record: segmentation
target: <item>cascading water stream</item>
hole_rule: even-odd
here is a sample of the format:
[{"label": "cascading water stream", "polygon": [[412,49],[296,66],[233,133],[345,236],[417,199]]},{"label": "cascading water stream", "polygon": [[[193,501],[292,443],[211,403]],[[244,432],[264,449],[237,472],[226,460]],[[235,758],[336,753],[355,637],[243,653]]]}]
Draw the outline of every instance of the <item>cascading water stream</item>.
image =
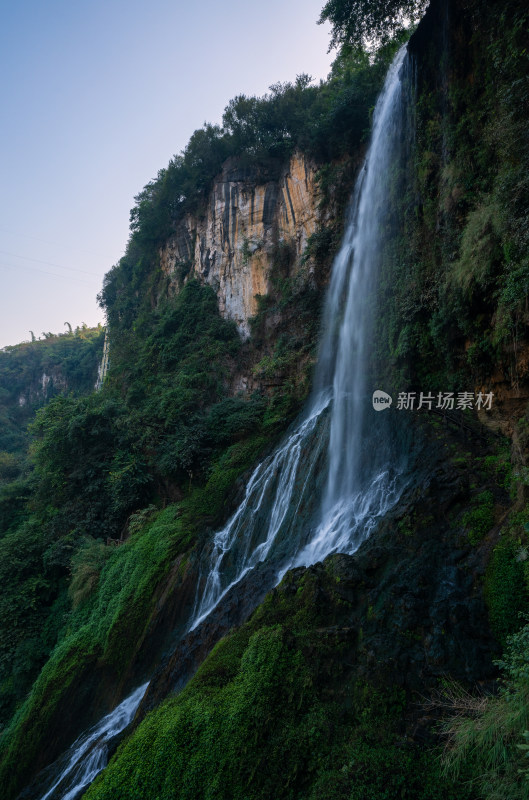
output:
[{"label": "cascading water stream", "polygon": [[[370,397],[366,394],[378,272],[388,211],[387,199],[391,168],[401,146],[406,109],[403,72],[406,50],[403,46],[394,59],[375,109],[371,143],[354,190],[344,240],[334,262],[325,305],[323,333],[312,395],[304,414],[284,443],[255,470],[248,483],[245,498],[224,529],[215,534],[211,552],[205,563],[204,579],[198,586],[190,630],[198,626],[232,587],[261,561],[277,560],[279,579],[290,566],[312,564],[333,552],[353,553],[371,531],[376,523],[397,501],[403,488],[402,465],[392,460],[388,451],[388,437],[376,453],[376,435],[366,430]],[[310,441],[316,431],[322,432],[323,418],[329,408],[330,414],[327,463],[328,473],[315,528],[297,520],[289,510],[306,502],[305,494],[314,492],[313,478],[317,455],[312,447],[312,465],[303,478],[301,466],[304,453],[311,450]],[[383,439],[384,422],[379,420],[378,438]],[[264,520],[259,513],[264,504],[270,510]],[[280,546],[288,535],[288,553]]]},{"label": "cascading water stream", "polygon": [[132,719],[148,685],[147,683],[138,688],[124,700],[110,713],[104,717],[95,725],[79,737],[61,758],[61,769],[58,776],[52,783],[51,787],[41,796],[40,800],[75,800],[80,794],[94,779],[99,772],[106,766],[108,757],[108,743],[126,728]]},{"label": "cascading water stream", "polygon": [[[406,119],[407,81],[403,77],[406,48],[402,46],[391,66],[375,110],[371,143],[355,187],[349,222],[341,248],[333,266],[330,288],[326,300],[323,334],[315,383],[315,393],[325,391],[332,379],[332,408],[328,452],[328,476],[321,505],[319,526],[315,534],[295,560],[299,566],[315,563],[333,552],[354,552],[371,531],[374,521],[385,513],[398,499],[403,488],[400,481],[402,469],[393,462],[388,446],[389,430],[383,431],[386,420],[370,409],[371,394],[368,390],[369,363],[376,319],[377,280],[389,215],[388,200],[392,168],[399,160]],[[386,438],[386,445],[376,451],[381,438]],[[372,428],[373,422],[378,426],[378,440]]]},{"label": "cascading water stream", "polygon": [[[244,499],[224,528],[215,534],[201,558],[201,573],[187,630],[193,631],[211,612],[232,587],[264,560],[275,567],[278,581],[291,566],[310,565],[334,552],[354,553],[386,512],[397,502],[406,484],[405,463],[392,448],[392,434],[385,415],[373,411],[368,377],[376,306],[377,279],[384,241],[390,234],[388,199],[392,165],[397,162],[407,138],[407,82],[403,67],[407,54],[404,46],[395,57],[375,109],[371,142],[352,197],[343,243],[334,262],[325,304],[323,330],[312,395],[303,414],[281,445],[255,469],[248,482]],[[75,800],[107,763],[107,744],[130,723],[148,685],[139,688],[95,726],[77,740],[57,764],[51,786],[39,800]]]},{"label": "cascading water stream", "polygon": [[[206,562],[205,588],[198,587],[189,630],[193,630],[204,620],[225,594],[255,566],[269,557],[282,528],[295,526],[297,511],[304,497],[314,470],[310,468],[304,478],[301,490],[294,496],[295,490],[299,483],[300,463],[309,441],[317,432],[321,422],[321,416],[330,403],[330,394],[321,393],[319,400],[296,426],[286,441],[271,456],[258,466],[249,480],[243,502],[224,528],[215,534],[211,554]],[[264,514],[260,514],[263,508],[267,509]]]}]

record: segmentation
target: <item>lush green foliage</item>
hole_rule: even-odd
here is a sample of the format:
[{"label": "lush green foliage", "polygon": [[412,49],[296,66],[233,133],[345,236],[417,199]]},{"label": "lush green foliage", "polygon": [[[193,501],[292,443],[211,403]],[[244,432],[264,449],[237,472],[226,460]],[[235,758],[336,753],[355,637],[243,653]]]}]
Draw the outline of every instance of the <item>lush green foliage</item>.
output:
[{"label": "lush green foliage", "polygon": [[529,612],[529,549],[527,531],[529,516],[529,509],[527,508],[511,516],[501,532],[501,537],[492,554],[488,564],[485,583],[485,597],[488,607],[491,627],[501,645],[505,646],[509,636],[517,632],[522,625],[522,616]]},{"label": "lush green foliage", "polygon": [[59,398],[40,412],[33,427],[36,438],[34,456],[40,481],[37,496],[39,505],[56,508],[54,519],[64,534],[73,530],[75,535],[118,536],[128,516],[137,509],[180,493],[196,478],[204,478],[213,455],[237,440],[243,439],[259,427],[263,408],[262,399],[245,400],[228,396],[229,377],[234,368],[241,344],[234,325],[221,319],[213,290],[191,280],[177,297],[160,305],[144,323],[142,332],[123,333],[122,346],[113,351],[112,365],[102,392],[85,398]]},{"label": "lush green foliage", "polygon": [[327,0],[320,17],[320,22],[330,21],[332,28],[331,47],[346,44],[358,47],[371,47],[394,36],[405,28],[412,21],[416,22],[424,11],[428,0],[370,0]]},{"label": "lush green foliage", "polygon": [[454,713],[443,725],[448,740],[443,759],[443,773],[456,779],[464,777],[483,800],[526,800],[529,796],[529,782],[525,773],[523,760],[524,734],[529,727],[529,686],[528,682],[529,644],[529,626],[525,625],[519,632],[508,638],[506,653],[502,661],[498,662],[503,672],[504,681],[498,696],[473,696],[459,689],[451,693],[449,704]]},{"label": "lush green foliage", "polygon": [[502,680],[497,695],[471,694],[461,687],[450,686],[445,704],[450,712],[442,724],[448,743],[442,760],[444,774],[469,783],[483,800],[522,800],[529,797],[529,782],[523,762],[529,725],[529,627],[527,621],[529,610],[529,571],[527,535],[529,528],[529,511],[527,507],[511,516],[501,531],[501,536],[490,558],[485,578],[484,594],[488,606],[491,628],[504,650],[503,658],[497,663],[502,672]]},{"label": "lush green foliage", "polygon": [[[118,670],[125,670],[133,651],[137,647],[156,601],[155,591],[174,558],[189,542],[189,534],[179,521],[177,508],[169,507],[144,529],[132,536],[128,543],[118,548],[111,548],[98,565],[99,574],[96,591],[88,592],[85,587],[81,597],[77,597],[77,607],[65,616],[59,642],[36,682],[28,698],[18,712],[3,738],[7,748],[2,761],[2,785],[9,787],[32,762],[39,747],[40,737],[45,734],[59,703],[70,685],[79,686],[89,669],[94,669],[96,656],[101,666],[106,663]],[[78,572],[82,564],[92,557],[85,551],[77,554],[75,567]]]},{"label": "lush green foliage", "polygon": [[68,392],[85,393],[93,389],[97,375],[97,368],[103,345],[104,334],[101,328],[90,329],[85,326],[72,333],[55,335],[47,334],[46,338],[3,348],[0,352],[0,457],[5,458],[4,453],[23,453],[27,447],[24,432],[25,426],[34,414],[36,409],[55,396]]},{"label": "lush green foliage", "polygon": [[494,522],[494,499],[491,491],[486,490],[473,499],[472,508],[463,515],[463,523],[467,530],[469,540],[472,544],[476,544],[482,540],[485,535],[489,532]]},{"label": "lush green foliage", "polygon": [[[18,707],[1,740],[0,784],[15,796],[71,696],[90,680],[123,681],[157,612],[159,597],[183,581],[205,527],[216,528],[232,509],[234,483],[292,418],[309,388],[310,376],[291,377],[299,360],[311,366],[322,286],[292,275],[292,243],[280,241],[273,256],[270,294],[260,299],[250,344],[242,345],[234,326],[219,317],[214,291],[189,279],[190,262],[179,263],[180,294],[169,296],[158,250],[188,212],[201,215],[211,184],[227,159],[236,156],[238,168],[257,182],[276,178],[296,148],[317,161],[324,204],[349,190],[360,145],[365,141],[371,111],[396,40],[371,57],[356,46],[382,39],[424,4],[330,0],[322,12],[341,48],[328,80],[312,87],[307,76],[273,86],[264,98],[237,96],[226,109],[221,126],[207,125],[193,134],[187,147],[137,196],[126,255],[107,275],[100,299],[110,321],[111,367],[103,390],[95,396],[58,396],[38,413],[33,429],[33,471],[26,470],[17,453],[21,441],[12,408],[19,381],[0,353],[0,369],[11,377],[0,398],[8,400],[0,457],[0,576],[4,590],[0,606],[0,674],[4,721]],[[403,718],[410,700],[401,692],[367,683],[350,662],[362,629],[341,640],[337,623],[348,601],[329,590],[338,584],[328,571],[325,602],[310,570],[299,584],[287,579],[246,625],[222,640],[180,696],[164,701],[136,730],[86,796],[93,798],[288,798],[368,800],[466,798],[475,792],[463,781],[468,770],[485,797],[524,797],[517,748],[528,725],[527,633],[516,613],[527,610],[527,560],[519,534],[509,530],[492,553],[484,586],[493,631],[510,648],[505,659],[506,689],[453,728],[449,769],[460,777],[457,789],[439,774],[439,762],[407,741]],[[485,380],[506,341],[518,345],[527,299],[527,223],[526,84],[517,79],[527,62],[527,17],[520,3],[486,10],[486,30],[502,31],[495,39],[477,30],[469,56],[438,86],[439,51],[431,52],[418,91],[416,148],[412,159],[395,166],[390,196],[405,219],[400,241],[384,257],[379,354],[394,375],[423,382],[422,389],[469,390],[468,380]],[[466,544],[480,545],[494,524],[495,494],[477,489],[471,507],[456,513]],[[337,225],[318,228],[309,241],[305,258],[322,262],[337,242]],[[235,379],[249,369],[268,391],[251,397],[233,396]],[[68,336],[58,338],[49,371],[69,358]],[[505,489],[511,476],[501,459],[488,465]],[[29,376],[36,343],[23,345]],[[412,520],[404,516],[398,530],[412,535]],[[118,548],[106,543],[107,538],[125,540]]]},{"label": "lush green foliage", "polygon": [[[220,523],[227,492],[242,468],[267,440],[255,435],[263,423],[270,438],[283,420],[263,421],[265,404],[259,396],[250,401],[228,396],[229,381],[241,346],[235,327],[219,318],[214,292],[190,281],[177,299],[162,304],[143,324],[142,335],[131,333],[122,349],[113,353],[111,374],[100,393],[56,396],[38,411],[31,429],[33,440],[31,459],[26,465],[23,453],[3,453],[1,461],[0,506],[3,592],[0,630],[2,699],[0,710],[3,721],[24,697],[67,621],[70,602],[82,608],[99,586],[101,572],[111,553],[104,540],[125,536],[144,522],[138,510],[182,496],[195,483],[208,483],[210,496],[194,503],[197,518],[187,528],[194,531],[200,517]],[[74,381],[91,358],[94,373],[103,340],[89,333],[83,337],[70,335],[24,345],[5,354],[5,377],[13,383],[14,398],[28,380],[47,368]],[[240,441],[242,458],[221,454]],[[225,465],[221,474],[212,467],[212,459]],[[27,412],[18,429],[23,443]],[[76,362],[73,345],[81,343]],[[138,615],[147,614],[143,606],[138,606]],[[93,388],[93,375],[89,376],[88,388]],[[61,367],[61,355],[65,355],[66,366]],[[47,351],[37,359],[39,348]]]},{"label": "lush green foliage", "polygon": [[350,644],[339,637],[336,623],[347,604],[340,597],[339,586],[330,566],[323,583],[309,571],[299,581],[288,577],[257,611],[251,621],[219,643],[181,694],[165,701],[143,721],[87,793],[88,800],[101,800],[123,795],[135,800],[174,798],[244,800],[275,797],[289,799],[392,800],[396,797],[429,800],[468,796],[463,788],[454,793],[449,781],[440,781],[435,761],[404,743],[398,721],[407,702],[403,691],[380,690],[356,677],[349,663]]},{"label": "lush green foliage", "polygon": [[[130,538],[120,547],[106,547],[94,540],[84,540],[72,559],[73,579],[70,585],[74,608],[67,601],[66,591],[61,596],[51,620],[45,622],[49,638],[47,654],[58,638],[58,642],[24,703],[20,707],[0,740],[0,781],[7,791],[17,791],[35,760],[42,742],[56,723],[69,687],[77,688],[101,674],[123,677],[142,642],[143,635],[156,612],[158,598],[166,586],[166,579],[172,566],[179,564],[177,581],[183,578],[186,565],[185,554],[191,550],[204,524],[218,525],[225,515],[228,493],[237,477],[254,462],[266,439],[257,436],[231,446],[216,460],[206,485],[195,489],[180,503],[158,512],[151,507],[132,517]],[[51,630],[51,623],[61,622],[58,629]],[[31,577],[31,566],[27,567]]]},{"label": "lush green foliage", "polygon": [[[75,606],[94,591],[108,554],[104,540],[128,535],[128,517],[154,503],[160,505],[189,491],[194,482],[204,484],[210,475],[212,462],[234,442],[246,443],[253,457],[264,441],[255,435],[263,424],[272,438],[278,425],[262,423],[265,404],[259,396],[250,401],[228,396],[228,380],[241,344],[233,325],[220,319],[213,291],[190,281],[179,296],[153,312],[143,338],[132,335],[128,343],[130,362],[113,355],[113,368],[103,390],[96,394],[57,396],[39,410],[31,427],[34,438],[30,471],[21,472],[16,457],[6,452],[1,463],[4,479],[0,486],[0,507],[3,586],[0,640],[2,647],[0,678],[3,682],[3,719],[24,695],[54,644],[67,607],[66,582],[71,578],[69,593]],[[215,480],[213,497],[221,504],[238,470],[226,467],[226,481]],[[216,506],[212,516],[223,519]],[[45,343],[28,345],[33,349]]]},{"label": "lush green foliage", "polygon": [[97,585],[104,564],[113,551],[100,540],[87,537],[83,543],[72,558],[71,565],[71,579],[68,589],[68,593],[72,601],[73,610],[93,593]]},{"label": "lush green foliage", "polygon": [[[396,174],[395,208],[399,215],[399,234],[386,259],[382,290],[386,311],[379,335],[383,357],[397,373],[400,387],[408,381],[433,390],[468,390],[469,382],[485,386],[499,363],[514,384],[523,376],[517,355],[526,344],[527,295],[527,222],[529,158],[527,127],[528,94],[525,77],[528,69],[527,31],[529,23],[525,4],[515,0],[503,5],[475,2],[467,4],[481,21],[450,67],[445,40],[440,34],[429,41],[419,40],[421,70],[418,78],[414,149]],[[438,79],[440,73],[451,77],[444,88]],[[451,45],[453,54],[459,50],[455,39]]]},{"label": "lush green foliage", "polygon": [[21,701],[56,641],[58,631],[63,625],[68,606],[66,591],[66,568],[72,549],[71,539],[65,539],[59,544],[50,521],[52,516],[47,501],[38,512],[29,505],[34,503],[39,482],[34,470],[34,461],[28,457],[27,426],[36,410],[48,403],[77,404],[84,393],[93,390],[103,343],[102,329],[89,329],[85,326],[58,336],[47,334],[45,339],[5,348],[0,353],[0,539],[2,592],[0,599],[0,721],[5,720],[12,711],[14,703]]}]

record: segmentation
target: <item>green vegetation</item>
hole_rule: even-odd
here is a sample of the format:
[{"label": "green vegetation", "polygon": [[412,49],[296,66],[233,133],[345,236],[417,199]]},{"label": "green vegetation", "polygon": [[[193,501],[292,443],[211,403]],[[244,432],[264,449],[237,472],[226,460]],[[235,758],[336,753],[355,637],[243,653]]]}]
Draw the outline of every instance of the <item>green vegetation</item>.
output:
[{"label": "green vegetation", "polygon": [[429,800],[469,797],[464,788],[454,789],[448,780],[441,781],[435,760],[404,740],[401,717],[407,701],[404,691],[378,688],[356,675],[349,662],[352,642],[339,633],[337,624],[350,607],[340,594],[341,583],[331,563],[324,574],[309,571],[297,578],[289,574],[257,611],[250,622],[221,640],[182,693],[165,701],[142,722],[87,793],[87,800],[106,800],[120,794],[135,800],[222,798],[226,800],[279,797],[289,800],[321,797],[352,800],[392,800],[396,797]]},{"label": "green vegetation", "polygon": [[84,326],[60,335],[47,334],[45,339],[4,348],[0,353],[0,543],[2,592],[0,598],[0,723],[9,717],[16,703],[23,699],[54,645],[68,609],[66,590],[66,567],[71,549],[71,541],[66,539],[59,547],[50,522],[50,510],[43,506],[39,514],[30,509],[38,483],[34,461],[28,453],[29,439],[27,428],[36,410],[48,404],[81,402],[82,395],[93,390],[102,351],[104,334],[100,328],[92,329]]},{"label": "green vegetation", "polygon": [[[66,612],[58,643],[37,680],[28,698],[19,710],[5,736],[8,743],[1,766],[2,786],[9,787],[15,784],[35,760],[41,740],[58,711],[59,704],[70,686],[79,687],[88,677],[88,671],[108,665],[119,672],[126,669],[132,654],[139,644],[156,602],[156,591],[173,560],[189,543],[189,534],[179,518],[177,507],[170,506],[120,548],[110,548],[96,566],[98,577],[91,587],[72,585],[72,591],[76,591],[76,608]],[[94,543],[77,553],[74,562],[74,580],[90,566],[93,571],[94,550],[98,544]]]},{"label": "green vegetation", "polygon": [[[382,359],[390,360],[399,389],[407,383],[432,389],[466,390],[469,385],[486,385],[499,365],[515,384],[523,375],[517,355],[527,344],[527,224],[529,157],[527,142],[527,94],[525,77],[529,66],[526,34],[529,22],[525,5],[516,0],[497,6],[473,0],[458,17],[462,26],[468,13],[480,18],[462,57],[450,64],[442,35],[412,43],[422,64],[417,85],[416,137],[411,157],[395,167],[395,205],[404,221],[398,230],[397,246],[386,254],[381,301],[387,306],[379,336]],[[446,86],[438,80],[440,74],[451,76]],[[441,26],[441,6],[436,11]]]},{"label": "green vegetation", "polygon": [[97,367],[102,353],[104,333],[101,328],[90,329],[85,326],[69,333],[54,335],[48,333],[44,339],[6,347],[0,350],[0,457],[5,458],[5,452],[21,455],[25,452],[27,445],[24,433],[27,423],[33,416],[36,409],[55,396],[70,392],[78,394],[93,391],[97,376]]},{"label": "green vegetation", "polygon": [[504,533],[502,538],[494,550],[488,566],[485,585],[485,596],[488,606],[491,627],[500,644],[505,645],[509,635],[518,630],[521,624],[519,614],[529,611],[529,594],[526,584],[526,575],[527,571],[524,557],[526,553],[523,546]]},{"label": "green vegetation", "polygon": [[470,693],[461,687],[451,686],[445,703],[450,712],[442,725],[447,742],[442,761],[443,774],[459,781],[464,778],[482,800],[522,800],[529,797],[529,784],[526,767],[523,762],[529,725],[528,665],[529,661],[529,574],[528,507],[510,517],[493,552],[487,567],[484,590],[492,630],[504,650],[503,658],[496,662],[503,674],[498,693],[494,695]]},{"label": "green vegetation", "polygon": [[332,26],[331,48],[339,45],[346,46],[375,48],[374,46],[393,37],[412,21],[418,22],[427,5],[426,0],[384,0],[384,2],[373,2],[373,0],[327,0],[320,17],[320,24],[328,20]]},{"label": "green vegetation", "polygon": [[529,784],[523,759],[529,725],[528,665],[529,661],[529,625],[526,624],[520,631],[508,638],[506,654],[502,661],[498,662],[503,674],[503,683],[497,696],[474,696],[457,687],[451,694],[448,705],[453,709],[453,716],[444,723],[444,731],[447,738],[447,745],[442,761],[443,774],[457,780],[464,778],[466,782],[477,795],[484,800],[525,800],[529,797]]},{"label": "green vegetation", "polygon": [[[102,391],[88,395],[60,395],[38,410],[31,428],[33,439],[30,461],[22,474],[13,455],[6,452],[1,463],[5,477],[0,490],[0,506],[3,591],[0,629],[2,698],[0,709],[4,722],[23,698],[69,620],[70,606],[84,608],[85,598],[102,592],[101,576],[119,556],[109,554],[106,540],[126,537],[130,530],[141,528],[144,520],[138,510],[160,506],[189,493],[195,484],[209,486],[201,507],[194,496],[195,520],[186,529],[196,531],[200,518],[216,524],[222,521],[227,492],[238,475],[274,435],[281,420],[266,421],[266,404],[260,396],[248,400],[228,396],[228,379],[242,345],[233,325],[220,319],[213,291],[190,281],[175,300],[161,305],[151,316],[145,338],[132,334],[127,343],[130,361],[120,361],[113,354],[112,369]],[[154,583],[149,585],[150,593],[163,576],[153,554]],[[148,618],[147,606],[139,604],[136,626],[143,615]],[[229,449],[238,443],[242,456]],[[44,343],[38,342],[27,346],[34,349]],[[132,562],[126,569],[134,576]],[[144,564],[143,573],[149,575],[149,568]]]},{"label": "green vegetation", "polygon": [[489,531],[492,527],[494,522],[494,499],[491,491],[486,490],[473,499],[472,508],[463,515],[463,524],[467,530],[468,538],[471,544],[478,544]]},{"label": "green vegetation", "polygon": [[[83,540],[71,560],[73,574],[69,589],[73,605],[67,602],[66,592],[60,597],[47,628],[57,625],[50,645],[57,643],[25,702],[21,705],[1,738],[0,783],[15,794],[36,758],[42,743],[61,714],[62,704],[71,686],[73,691],[99,674],[109,674],[118,679],[125,675],[134,655],[141,646],[144,633],[156,615],[158,598],[168,587],[169,573],[173,565],[179,564],[176,588],[184,577],[187,557],[204,525],[218,525],[226,514],[225,505],[228,494],[238,476],[253,463],[267,439],[256,435],[231,446],[215,461],[205,485],[190,492],[186,499],[159,512],[150,507],[129,518],[130,537],[119,547],[105,547],[101,541]],[[14,581],[14,590],[21,593]]]},{"label": "green vegetation", "polygon": [[501,645],[505,647],[509,636],[519,631],[523,618],[529,611],[529,549],[528,530],[529,510],[526,506],[523,510],[510,515],[501,531],[501,535],[488,562],[485,580],[485,597],[489,611],[491,628]]},{"label": "green vegetation", "polygon": [[82,536],[118,538],[130,514],[149,505],[180,498],[196,483],[201,484],[207,479],[213,459],[235,442],[244,440],[259,431],[266,405],[262,397],[243,398],[229,396],[229,381],[241,349],[241,342],[233,324],[221,319],[213,290],[190,280],[176,298],[163,302],[143,324],[143,333],[123,333],[121,348],[117,346],[104,388],[99,393],[79,398],[58,398],[39,412],[32,428],[35,437],[33,456],[39,481],[33,504],[42,513],[52,514],[55,531],[61,536],[71,535],[80,540]]}]

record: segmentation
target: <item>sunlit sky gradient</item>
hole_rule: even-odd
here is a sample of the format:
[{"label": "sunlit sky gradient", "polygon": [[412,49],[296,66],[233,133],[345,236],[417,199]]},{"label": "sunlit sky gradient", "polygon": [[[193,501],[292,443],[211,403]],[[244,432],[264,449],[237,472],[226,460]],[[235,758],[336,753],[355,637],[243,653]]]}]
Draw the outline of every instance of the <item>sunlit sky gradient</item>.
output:
[{"label": "sunlit sky gradient", "polygon": [[127,241],[129,213],[135,195],[185,146],[192,132],[206,122],[220,122],[225,104],[237,94],[264,94],[272,83],[294,80],[297,74],[309,73],[317,80],[326,76],[330,65],[328,26],[316,25],[324,0],[235,0],[192,2],[161,0],[68,0],[3,0],[0,21],[1,106],[0,147],[0,347],[29,339],[31,329],[38,338],[45,331],[65,331],[64,323],[94,325],[105,320],[95,300],[105,272],[122,256]]}]

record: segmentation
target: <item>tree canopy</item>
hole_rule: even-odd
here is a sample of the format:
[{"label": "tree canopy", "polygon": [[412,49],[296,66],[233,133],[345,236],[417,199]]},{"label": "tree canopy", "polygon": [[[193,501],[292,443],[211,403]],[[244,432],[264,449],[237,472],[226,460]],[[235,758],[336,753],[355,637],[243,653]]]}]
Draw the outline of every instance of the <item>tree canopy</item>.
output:
[{"label": "tree canopy", "polygon": [[332,26],[331,48],[345,44],[370,49],[396,35],[411,23],[417,22],[428,4],[428,0],[327,0],[320,15],[319,24],[329,20]]}]

